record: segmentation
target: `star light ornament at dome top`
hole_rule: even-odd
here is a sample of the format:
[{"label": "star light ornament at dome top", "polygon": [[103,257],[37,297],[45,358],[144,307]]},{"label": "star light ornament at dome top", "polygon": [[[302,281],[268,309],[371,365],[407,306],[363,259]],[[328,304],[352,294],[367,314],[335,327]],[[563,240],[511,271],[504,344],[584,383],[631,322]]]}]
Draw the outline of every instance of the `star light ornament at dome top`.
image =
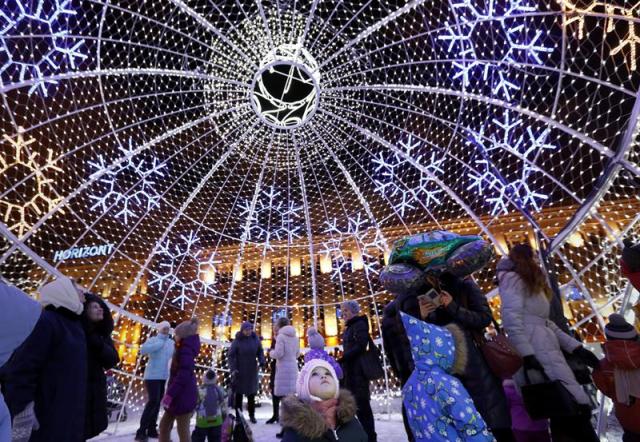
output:
[{"label": "star light ornament at dome top", "polygon": [[79,62],[89,57],[81,51],[85,40],[72,37],[67,27],[69,19],[78,13],[71,8],[72,0],[6,0],[0,7],[0,85],[19,81],[32,80],[33,83],[28,91],[29,95],[39,89],[44,96],[48,96],[47,85],[57,84],[57,80],[51,78],[52,74],[59,72],[64,64],[75,70]]},{"label": "star light ornament at dome top", "polygon": [[[381,232],[372,226],[363,218],[361,212],[346,218],[346,229],[340,226],[336,218],[326,221],[324,233],[332,235],[331,239],[323,242],[320,254],[330,257],[333,263],[332,279],[343,280],[343,273],[346,268],[354,270],[355,255],[359,255],[359,262],[367,274],[371,273],[378,274],[380,266],[378,253],[386,251],[386,244]],[[344,252],[345,246],[353,249],[350,254]]]},{"label": "star light ornament at dome top", "polygon": [[200,238],[192,230],[187,234],[180,235],[180,239],[177,243],[166,240],[154,254],[158,259],[158,270],[152,272],[153,276],[148,286],[157,286],[158,290],[177,295],[170,301],[184,309],[185,303],[195,303],[193,297],[200,293],[209,294],[217,293],[215,286],[215,280],[207,274],[212,271],[215,275],[216,265],[220,263],[212,253],[206,260],[201,257],[202,251],[197,246]]},{"label": "star light ornament at dome top", "polygon": [[381,151],[372,161],[375,166],[374,177],[375,190],[380,194],[391,197],[397,197],[397,201],[394,201],[394,208],[399,215],[404,217],[406,211],[416,209],[421,204],[425,207],[429,207],[433,204],[442,204],[438,196],[443,190],[437,189],[433,181],[433,177],[443,173],[442,165],[445,158],[437,159],[434,151],[427,160],[423,162],[424,155],[413,156],[414,151],[420,152],[424,150],[423,143],[412,135],[408,135],[405,139],[399,141],[397,147],[424,167],[427,172],[421,170],[419,184],[414,187],[410,187],[401,180],[406,171],[415,169],[402,155],[396,152],[391,155],[385,156]]},{"label": "star light ornament at dome top", "polygon": [[244,200],[240,207],[242,211],[241,216],[250,218],[250,225],[248,235],[248,239],[255,242],[263,243],[265,250],[269,249],[272,250],[272,241],[280,241],[300,238],[300,233],[301,227],[300,223],[302,207],[297,205],[292,201],[285,203],[280,191],[273,186],[269,186],[266,190],[262,189],[253,211],[251,211],[251,200]]},{"label": "star light ornament at dome top", "polygon": [[[3,221],[20,237],[33,226],[30,219],[52,210],[62,201],[62,197],[52,197],[53,192],[53,180],[46,175],[62,171],[53,157],[53,151],[48,148],[46,158],[37,152],[30,151],[36,141],[34,138],[24,139],[24,128],[19,128],[15,139],[5,134],[3,138],[8,145],[9,149],[3,148],[0,157],[0,174],[5,184],[10,183],[10,191],[0,189],[0,207],[3,213]],[[13,185],[21,180],[21,184]]]},{"label": "star light ornament at dome top", "polygon": [[88,196],[95,202],[91,207],[92,210],[101,210],[105,213],[113,208],[119,211],[114,215],[127,225],[131,219],[139,217],[133,209],[140,206],[148,212],[158,207],[161,197],[155,190],[156,179],[163,177],[163,170],[167,164],[158,160],[155,156],[148,161],[144,159],[134,160],[134,153],[136,149],[131,138],[129,141],[129,148],[120,146],[119,150],[124,154],[124,160],[114,168],[109,168],[109,163],[102,154],[98,155],[97,162],[88,162],[94,171],[91,177],[100,175],[99,183],[103,185],[104,191],[97,195],[93,194]]},{"label": "star light ornament at dome top", "polygon": [[[462,0],[451,5],[457,18],[443,27],[444,31],[437,38],[445,43],[445,50],[459,61],[453,61],[454,71],[451,79],[461,81],[464,87],[468,87],[474,74],[480,72],[484,83],[490,83],[493,96],[511,100],[513,94],[521,89],[510,71],[503,66],[518,66],[524,62],[543,66],[545,55],[554,51],[543,42],[546,35],[539,28],[531,38],[527,31],[532,27],[524,22],[526,15],[538,11],[534,2],[526,0],[508,0],[504,2],[489,0],[486,6],[475,0]],[[489,49],[491,54],[485,54]]]},{"label": "star light ornament at dome top", "polygon": [[[469,130],[471,137],[471,143],[476,146],[480,159],[475,160],[475,170],[468,172],[469,185],[467,189],[478,193],[490,207],[492,216],[508,213],[508,206],[511,202],[524,209],[540,211],[543,204],[550,196],[533,188],[531,182],[532,175],[542,172],[534,163],[543,150],[556,150],[557,146],[549,142],[550,129],[537,130],[529,126],[525,126],[521,119],[514,119],[507,110],[501,119],[496,118],[492,119],[492,133],[488,137],[488,123],[476,132]],[[514,179],[508,180],[499,173],[498,169],[491,159],[491,154],[504,155],[505,151],[520,157],[518,169]]]}]

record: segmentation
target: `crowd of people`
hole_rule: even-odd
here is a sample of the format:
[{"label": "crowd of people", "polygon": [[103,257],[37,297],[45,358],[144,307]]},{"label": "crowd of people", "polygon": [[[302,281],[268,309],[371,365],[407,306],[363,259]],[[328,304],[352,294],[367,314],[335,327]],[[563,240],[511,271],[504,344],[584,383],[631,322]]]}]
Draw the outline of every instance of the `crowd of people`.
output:
[{"label": "crowd of people", "polygon": [[[599,440],[592,424],[592,401],[568,360],[573,359],[590,368],[596,387],[613,400],[615,413],[624,430],[623,442],[640,442],[640,342],[637,331],[622,315],[612,314],[605,329],[604,359],[600,360],[564,328],[550,319],[554,296],[534,250],[528,245],[516,245],[497,265],[502,325],[510,344],[521,357],[521,368],[506,377],[497,373],[482,345],[484,335],[493,323],[497,327],[486,298],[473,279],[446,273],[427,277],[419,290],[400,290],[385,308],[381,326],[385,359],[402,384],[402,413],[408,441],[517,441],[591,442]],[[4,397],[0,396],[0,441],[84,441],[107,429],[107,397],[105,372],[120,362],[111,335],[115,324],[105,302],[63,276],[40,288],[40,304],[15,288],[0,283],[0,319],[8,332],[0,335],[0,377]],[[370,351],[373,345],[368,320],[355,300],[340,305],[344,326],[341,357],[337,360],[325,351],[325,339],[314,326],[305,332],[309,348],[304,357],[304,365],[299,368],[300,338],[287,317],[277,319],[269,352],[273,414],[266,424],[280,423],[278,438],[288,442],[377,441],[371,397]],[[134,440],[141,442],[154,438],[168,442],[174,425],[180,441],[221,441],[230,409],[242,411],[245,396],[250,423],[257,423],[255,413],[260,371],[267,363],[260,338],[251,322],[244,322],[228,350],[229,388],[224,389],[213,367],[197,378],[196,360],[201,347],[196,318],[177,324],[171,338],[171,323],[157,323],[157,332],[139,348],[146,361],[144,383],[147,399]],[[565,392],[566,410],[542,418],[531,415],[532,385],[549,384]],[[640,272],[640,256],[625,251],[622,269],[631,277]],[[423,296],[426,289],[435,291],[438,297]]]}]

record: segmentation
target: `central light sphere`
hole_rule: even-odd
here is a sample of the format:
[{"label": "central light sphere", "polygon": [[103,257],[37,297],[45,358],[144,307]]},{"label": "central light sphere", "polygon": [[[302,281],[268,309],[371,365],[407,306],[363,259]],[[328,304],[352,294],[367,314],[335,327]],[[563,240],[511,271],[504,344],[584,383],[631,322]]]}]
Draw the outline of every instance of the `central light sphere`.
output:
[{"label": "central light sphere", "polygon": [[313,115],[319,106],[319,92],[320,76],[317,63],[308,51],[299,45],[286,44],[277,47],[272,50],[261,60],[260,67],[254,79],[250,96],[251,103],[253,108],[263,122],[277,129],[294,129],[306,123]]}]

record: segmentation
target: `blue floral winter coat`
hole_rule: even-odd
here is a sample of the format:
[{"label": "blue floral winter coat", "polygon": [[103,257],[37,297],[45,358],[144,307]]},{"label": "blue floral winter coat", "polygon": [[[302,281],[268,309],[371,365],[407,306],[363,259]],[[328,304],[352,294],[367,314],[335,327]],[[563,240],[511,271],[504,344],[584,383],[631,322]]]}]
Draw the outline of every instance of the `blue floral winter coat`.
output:
[{"label": "blue floral winter coat", "polygon": [[487,442],[495,440],[484,421],[476,409],[471,398],[461,382],[450,374],[464,370],[466,353],[462,332],[454,324],[445,328],[426,323],[404,313],[400,313],[411,347],[415,368],[403,389],[403,400],[410,426],[416,441],[431,441],[454,442],[462,441]]}]

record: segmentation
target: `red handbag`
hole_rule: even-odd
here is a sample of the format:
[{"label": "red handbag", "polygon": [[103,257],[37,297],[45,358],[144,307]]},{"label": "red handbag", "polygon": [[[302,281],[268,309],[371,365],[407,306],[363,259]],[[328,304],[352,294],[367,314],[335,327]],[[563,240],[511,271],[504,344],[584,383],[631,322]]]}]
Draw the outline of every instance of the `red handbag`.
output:
[{"label": "red handbag", "polygon": [[483,335],[476,335],[475,340],[478,347],[481,351],[491,371],[500,379],[509,379],[523,366],[523,359],[517,351],[494,319],[491,319],[498,334],[487,340]]}]

